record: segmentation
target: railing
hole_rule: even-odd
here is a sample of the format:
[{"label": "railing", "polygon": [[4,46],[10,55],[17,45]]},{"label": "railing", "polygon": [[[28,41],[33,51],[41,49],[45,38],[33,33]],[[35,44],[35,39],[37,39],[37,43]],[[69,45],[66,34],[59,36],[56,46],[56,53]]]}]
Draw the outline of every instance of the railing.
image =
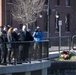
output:
[{"label": "railing", "polygon": [[61,46],[59,42],[59,37],[53,37],[45,38],[43,39],[48,39],[49,41],[49,52],[55,51],[59,51],[60,48],[60,51],[65,50],[71,50],[71,41],[72,43],[71,38],[72,40],[71,36],[61,36]]},{"label": "railing", "polygon": [[73,51],[74,50],[76,50],[76,35],[73,35],[72,38],[72,43],[71,43]]},{"label": "railing", "polygon": [[0,53],[1,61],[0,59],[2,65],[3,64],[9,64],[7,63],[11,64],[14,64],[25,63],[26,61],[26,56],[28,60],[27,61],[28,62],[32,63],[30,62],[33,61],[37,60],[42,61],[43,59],[47,59],[49,54],[48,43],[50,41],[46,40],[44,40],[37,42],[33,41],[29,41],[28,43],[28,41],[24,41],[10,42],[0,42],[0,46],[1,46],[0,50],[1,48]]},{"label": "railing", "polygon": [[[71,44],[72,46],[71,41],[72,43],[71,38],[72,40],[71,36],[62,36],[61,39],[61,46],[59,46],[59,37],[54,37],[44,38],[44,40],[38,42],[32,41],[28,41],[30,42],[26,41],[27,42],[24,41],[10,42],[1,42],[2,45],[5,45],[7,46],[6,47],[9,47],[7,45],[11,44],[12,44],[12,49],[11,47],[12,52],[10,53],[13,53],[13,57],[11,57],[11,62],[16,64],[19,63],[27,62],[25,61],[26,57],[23,56],[26,56],[28,53],[28,62],[32,63],[30,62],[32,61],[36,61],[37,60],[42,61],[43,59],[47,59],[49,54],[49,52],[54,52],[58,51],[58,53],[60,48],[60,51],[67,50],[71,50]],[[0,51],[1,52],[4,52],[1,54],[0,52],[1,57],[1,59],[4,58],[4,59],[2,60],[6,59],[6,64],[7,63],[10,61],[7,60],[8,56],[9,58],[8,51],[7,52],[5,47],[5,46],[4,46],[3,51]],[[23,51],[20,50],[21,47],[19,46],[22,46],[22,49]],[[22,60],[21,57],[22,57],[24,57],[23,59],[25,60]],[[2,56],[3,53],[4,53],[6,54]],[[4,57],[7,57],[5,58]]]}]

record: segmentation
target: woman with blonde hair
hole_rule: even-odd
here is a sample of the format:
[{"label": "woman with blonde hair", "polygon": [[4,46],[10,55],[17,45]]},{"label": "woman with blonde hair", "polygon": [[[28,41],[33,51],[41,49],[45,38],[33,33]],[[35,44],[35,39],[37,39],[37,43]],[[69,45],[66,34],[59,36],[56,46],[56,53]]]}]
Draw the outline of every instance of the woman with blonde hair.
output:
[{"label": "woman with blonde hair", "polygon": [[10,27],[7,32],[7,38],[8,42],[7,47],[8,51],[7,52],[7,60],[10,64],[11,60],[11,56],[12,48],[12,44],[9,42],[12,42],[12,33],[13,27]]}]

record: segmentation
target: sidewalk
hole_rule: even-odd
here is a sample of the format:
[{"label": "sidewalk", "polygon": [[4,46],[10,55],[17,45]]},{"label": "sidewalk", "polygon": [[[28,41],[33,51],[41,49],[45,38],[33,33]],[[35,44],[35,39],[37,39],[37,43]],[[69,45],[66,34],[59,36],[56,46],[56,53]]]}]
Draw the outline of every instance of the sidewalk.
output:
[{"label": "sidewalk", "polygon": [[59,51],[55,51],[53,52],[49,52],[49,58],[52,58],[60,56],[59,55]]},{"label": "sidewalk", "polygon": [[[60,56],[59,55],[59,51],[58,50],[54,50],[56,51],[49,51],[49,58],[52,58]],[[76,50],[71,49],[70,51],[75,55],[76,55]],[[63,50],[60,51],[61,53]]]},{"label": "sidewalk", "polygon": [[[52,58],[60,56],[59,55],[59,50],[58,46],[51,46],[53,47],[49,48],[49,58]],[[64,50],[69,50],[69,47],[63,46],[61,46],[60,51],[61,52]],[[71,51],[73,52],[72,49]]]}]

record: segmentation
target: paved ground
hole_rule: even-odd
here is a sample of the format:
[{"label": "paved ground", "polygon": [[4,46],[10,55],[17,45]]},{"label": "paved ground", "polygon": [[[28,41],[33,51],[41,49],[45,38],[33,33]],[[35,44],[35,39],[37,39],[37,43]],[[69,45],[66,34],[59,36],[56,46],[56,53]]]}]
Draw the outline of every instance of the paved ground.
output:
[{"label": "paved ground", "polygon": [[61,52],[61,51],[66,50],[72,50],[71,47],[61,46],[60,49],[60,51],[58,46],[51,46],[53,47],[49,48],[49,58],[51,58],[59,56],[59,51]]},{"label": "paved ground", "polygon": [[51,48],[49,48],[49,52],[59,51],[60,48],[61,52],[63,50],[71,50],[71,47],[67,46],[61,46],[59,49],[59,46],[51,46]]}]

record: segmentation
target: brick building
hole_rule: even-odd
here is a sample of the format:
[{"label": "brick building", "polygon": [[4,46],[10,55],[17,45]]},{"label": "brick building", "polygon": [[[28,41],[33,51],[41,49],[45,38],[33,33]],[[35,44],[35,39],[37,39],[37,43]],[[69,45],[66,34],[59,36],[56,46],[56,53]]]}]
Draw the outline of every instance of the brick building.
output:
[{"label": "brick building", "polygon": [[[40,26],[43,31],[48,35],[45,36],[51,37],[55,36],[59,36],[59,27],[58,23],[59,25],[58,21],[60,20],[62,21],[61,32],[62,36],[64,36],[71,35],[71,36],[75,34],[76,32],[76,16],[75,18],[76,14],[76,7],[75,9],[76,4],[76,0],[46,0],[44,7],[41,13],[40,13],[42,16],[42,18],[38,17],[37,21],[33,23],[31,24],[33,25],[29,25],[29,27],[33,32],[36,26]],[[1,13],[0,14],[2,14],[0,17],[1,17],[0,22],[1,20],[0,24],[1,23],[0,25],[5,26],[3,25],[9,24],[14,27],[16,27],[20,28],[20,25],[14,20],[13,19],[11,14],[12,0],[0,0],[0,5],[1,11],[0,11]]]}]

